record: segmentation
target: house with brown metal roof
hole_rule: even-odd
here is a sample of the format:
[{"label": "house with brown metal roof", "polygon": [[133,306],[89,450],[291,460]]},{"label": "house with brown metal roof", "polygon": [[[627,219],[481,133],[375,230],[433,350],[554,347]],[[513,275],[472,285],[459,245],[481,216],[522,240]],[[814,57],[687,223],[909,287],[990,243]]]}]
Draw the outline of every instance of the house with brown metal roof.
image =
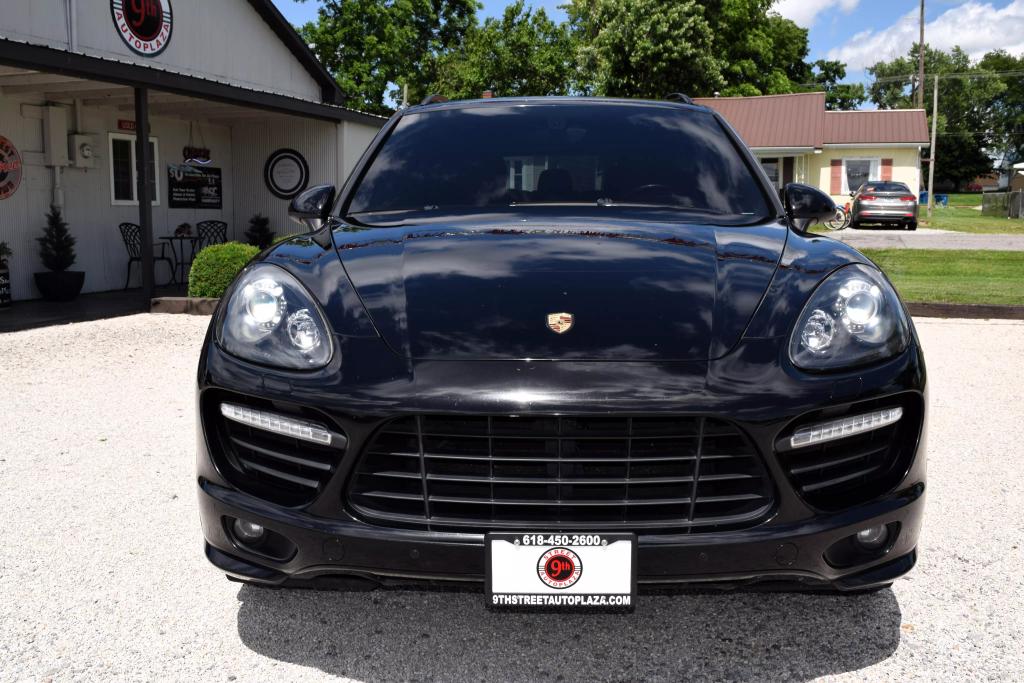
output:
[{"label": "house with brown metal roof", "polygon": [[760,161],[770,180],[779,188],[790,182],[801,182],[814,185],[827,192],[837,201],[846,201],[849,193],[869,180],[891,180],[906,183],[914,193],[922,190],[921,151],[930,144],[925,111],[920,109],[890,110],[826,111],[824,92],[792,94],[749,97],[697,98],[693,102],[717,110],[734,128]]}]

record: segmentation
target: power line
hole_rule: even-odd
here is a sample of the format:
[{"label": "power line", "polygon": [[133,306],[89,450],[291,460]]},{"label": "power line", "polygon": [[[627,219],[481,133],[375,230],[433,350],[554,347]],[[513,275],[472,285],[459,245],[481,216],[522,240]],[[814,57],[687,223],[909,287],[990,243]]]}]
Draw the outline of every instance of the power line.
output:
[{"label": "power line", "polygon": [[[1024,77],[1024,70],[1009,70],[1005,71],[967,72],[957,72],[937,75],[940,80],[959,78],[991,78],[1014,77]],[[903,82],[910,86],[917,78],[917,74],[902,75],[879,77],[869,81],[840,82],[835,84],[836,86],[845,85],[858,85],[869,86],[875,84],[895,82]],[[825,87],[821,82],[798,83],[802,87]],[[934,79],[935,75],[930,76]]]}]

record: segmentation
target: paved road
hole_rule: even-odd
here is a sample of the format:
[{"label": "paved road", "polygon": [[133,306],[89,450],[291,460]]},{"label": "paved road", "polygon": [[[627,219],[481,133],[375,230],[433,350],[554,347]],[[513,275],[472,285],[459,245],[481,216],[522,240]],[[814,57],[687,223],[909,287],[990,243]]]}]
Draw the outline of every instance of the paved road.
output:
[{"label": "paved road", "polygon": [[804,680],[823,676],[840,680],[1020,680],[1024,666],[1024,550],[1024,451],[1020,439],[1020,388],[1024,383],[1024,323],[921,320],[918,325],[928,355],[931,401],[928,510],[918,568],[891,589],[864,597],[740,594],[641,597],[636,614],[608,616],[496,615],[485,612],[480,595],[418,592],[335,593],[260,590],[229,583],[202,559],[193,477],[193,385],[196,356],[207,321],[187,316],[138,316],[0,335],[0,496],[3,530],[0,555],[0,681],[55,680],[311,681],[339,677],[370,681],[507,679],[512,680]]},{"label": "paved road", "polygon": [[870,248],[901,248],[963,250],[1001,250],[1024,251],[1024,234],[981,234],[922,228],[915,231],[896,229],[868,228],[856,229],[849,228],[842,231],[825,233],[830,237],[846,242],[859,249]]}]

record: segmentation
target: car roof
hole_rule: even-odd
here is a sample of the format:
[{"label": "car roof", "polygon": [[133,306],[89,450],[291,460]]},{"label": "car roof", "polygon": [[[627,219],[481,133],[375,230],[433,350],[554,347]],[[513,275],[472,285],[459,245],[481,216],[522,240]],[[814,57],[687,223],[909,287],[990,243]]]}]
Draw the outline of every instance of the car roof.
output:
[{"label": "car roof", "polygon": [[706,112],[713,111],[705,106],[673,100],[659,100],[624,98],[571,96],[528,96],[524,97],[503,97],[457,100],[410,106],[405,112],[416,113],[445,110],[517,105],[607,105],[611,104],[616,105],[667,108]]},{"label": "car roof", "polygon": [[890,180],[886,181],[876,180],[878,181],[867,181],[862,184],[861,188],[869,186],[882,185],[894,185],[903,187],[909,189],[909,186],[905,183],[901,181],[894,181]]}]

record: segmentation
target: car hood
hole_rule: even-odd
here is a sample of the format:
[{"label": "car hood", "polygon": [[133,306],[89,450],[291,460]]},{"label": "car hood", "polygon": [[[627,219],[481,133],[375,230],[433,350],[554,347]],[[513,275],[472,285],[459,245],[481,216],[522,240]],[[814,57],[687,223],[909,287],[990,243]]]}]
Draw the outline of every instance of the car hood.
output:
[{"label": "car hood", "polygon": [[[769,285],[785,245],[787,227],[777,222],[757,226],[727,227],[690,223],[659,223],[600,220],[544,222],[533,219],[510,220],[507,215],[484,220],[478,217],[371,229],[343,223],[334,232],[335,243],[349,277],[379,333],[396,352],[415,359],[660,360],[705,360],[721,356],[737,343]],[[572,316],[572,326],[559,334],[548,325],[551,314]]]}]

